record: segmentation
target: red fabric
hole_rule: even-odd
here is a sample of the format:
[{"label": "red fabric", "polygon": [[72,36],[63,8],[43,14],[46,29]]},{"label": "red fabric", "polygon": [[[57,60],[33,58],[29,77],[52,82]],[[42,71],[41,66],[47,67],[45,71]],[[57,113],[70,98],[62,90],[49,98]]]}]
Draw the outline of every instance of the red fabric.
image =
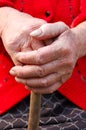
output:
[{"label": "red fabric", "polygon": [[[69,25],[70,26],[74,27],[75,26],[86,19],[86,0],[70,0],[72,1],[66,0],[53,0],[29,0],[23,0],[23,4],[21,0],[0,0],[0,6],[7,6],[14,7],[19,10],[32,15],[32,16],[44,19],[48,22],[62,21]],[[26,90],[24,86],[16,82],[12,76],[10,74],[9,76],[9,71],[13,64],[11,60],[5,51],[5,50],[1,41],[0,42],[0,73],[1,71],[0,80],[0,114],[2,114],[12,107],[13,106],[20,101],[30,93],[30,91]],[[86,73],[86,57],[84,57],[78,60],[78,66],[76,66],[73,73],[71,78],[64,84],[62,85],[58,91],[70,100],[76,104],[80,107],[86,110],[86,100],[85,102],[86,96],[86,79],[85,81]],[[46,16],[46,11],[50,12],[50,16]]]},{"label": "red fabric", "polygon": [[0,0],[0,7],[7,6],[14,7],[14,4],[9,0]]},{"label": "red fabric", "polygon": [[76,25],[85,20],[86,20],[86,0],[80,0],[80,13],[74,20],[72,24],[72,27],[76,26]]},{"label": "red fabric", "polygon": [[9,74],[9,72],[10,68],[14,65],[13,64],[7,54],[6,51],[5,51],[1,41],[0,42],[0,74],[1,72],[0,77],[0,114],[2,114],[2,113],[7,111],[7,110],[13,106],[18,102],[28,95],[30,92],[31,91],[26,90],[22,84],[17,84],[19,83],[15,82],[14,77]]},{"label": "red fabric", "polygon": [[78,68],[77,66],[74,70],[72,77],[64,84],[60,87],[59,92],[61,93],[71,101],[77,105],[81,108],[86,110],[86,78],[85,81],[81,74],[77,73],[78,69]]}]

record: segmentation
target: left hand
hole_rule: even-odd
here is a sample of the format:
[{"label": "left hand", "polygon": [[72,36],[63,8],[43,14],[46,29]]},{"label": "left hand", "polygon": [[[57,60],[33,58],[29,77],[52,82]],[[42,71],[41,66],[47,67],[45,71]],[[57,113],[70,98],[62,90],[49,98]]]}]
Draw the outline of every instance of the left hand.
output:
[{"label": "left hand", "polygon": [[0,36],[3,42],[3,46],[4,44],[5,49],[11,58],[15,65],[21,65],[19,64],[23,65],[24,64],[20,63],[16,57],[16,56],[19,52],[23,52],[35,50],[39,48],[44,46],[44,43],[43,42],[36,39],[30,36],[30,32],[33,32],[31,31],[40,27],[40,26],[46,23],[47,22],[43,20],[38,18],[32,17],[31,15],[24,13],[12,8],[8,7],[4,7],[0,8],[0,19],[1,19],[0,23],[0,27],[1,31]]}]

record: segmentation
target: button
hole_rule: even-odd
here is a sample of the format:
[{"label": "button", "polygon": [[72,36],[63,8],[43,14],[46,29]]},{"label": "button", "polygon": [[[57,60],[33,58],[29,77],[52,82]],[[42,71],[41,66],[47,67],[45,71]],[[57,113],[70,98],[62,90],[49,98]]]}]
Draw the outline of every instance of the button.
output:
[{"label": "button", "polygon": [[50,12],[48,11],[45,12],[46,17],[49,17],[50,16]]}]

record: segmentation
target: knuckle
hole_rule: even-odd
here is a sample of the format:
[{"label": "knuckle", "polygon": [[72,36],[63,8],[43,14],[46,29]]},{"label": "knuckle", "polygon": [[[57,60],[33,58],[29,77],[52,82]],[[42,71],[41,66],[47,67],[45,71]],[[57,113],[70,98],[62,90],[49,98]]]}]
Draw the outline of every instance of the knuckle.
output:
[{"label": "knuckle", "polygon": [[48,85],[49,84],[47,79],[43,79],[45,80],[41,80],[41,84],[43,87],[47,87]]},{"label": "knuckle", "polygon": [[59,78],[59,73],[57,71],[54,75],[55,82],[59,80],[60,76]]},{"label": "knuckle", "polygon": [[46,34],[47,36],[52,26],[53,25],[49,23],[45,23],[47,24],[42,25],[41,29],[42,31],[42,35],[45,35]]},{"label": "knuckle", "polygon": [[65,26],[67,25],[63,22],[61,21],[60,20],[59,25],[63,27],[64,26]]},{"label": "knuckle", "polygon": [[37,52],[36,58],[36,62],[39,66],[40,65],[44,63],[44,54],[41,53],[41,49],[38,49]]},{"label": "knuckle", "polygon": [[46,21],[42,19],[34,18],[35,22],[36,22],[41,25],[46,24]]},{"label": "knuckle", "polygon": [[17,74],[18,78],[19,77],[23,76],[23,72],[22,71],[18,71]]},{"label": "knuckle", "polygon": [[42,26],[41,28],[43,32],[49,28],[51,26],[49,25],[51,24],[47,23],[43,25]]},{"label": "knuckle", "polygon": [[65,25],[64,22],[60,21],[59,20],[59,24],[64,25]]},{"label": "knuckle", "polygon": [[65,47],[63,47],[63,54],[67,55],[71,55],[71,51],[69,46]]},{"label": "knuckle", "polygon": [[43,77],[45,75],[45,71],[43,67],[38,67],[37,74],[39,77]]},{"label": "knuckle", "polygon": [[68,29],[69,28],[64,22],[60,21],[59,24],[64,27],[66,28],[64,29]]},{"label": "knuckle", "polygon": [[49,91],[50,95],[51,94],[55,91],[51,89]]}]

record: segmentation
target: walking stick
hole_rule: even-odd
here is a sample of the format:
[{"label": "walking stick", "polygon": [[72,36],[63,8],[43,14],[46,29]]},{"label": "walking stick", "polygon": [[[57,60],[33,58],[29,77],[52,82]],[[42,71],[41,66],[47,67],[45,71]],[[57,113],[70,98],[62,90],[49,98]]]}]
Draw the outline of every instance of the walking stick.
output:
[{"label": "walking stick", "polygon": [[31,92],[30,103],[30,108],[29,117],[28,126],[28,130],[38,130],[39,124],[40,113],[41,99],[41,94],[36,94],[38,93]]}]

